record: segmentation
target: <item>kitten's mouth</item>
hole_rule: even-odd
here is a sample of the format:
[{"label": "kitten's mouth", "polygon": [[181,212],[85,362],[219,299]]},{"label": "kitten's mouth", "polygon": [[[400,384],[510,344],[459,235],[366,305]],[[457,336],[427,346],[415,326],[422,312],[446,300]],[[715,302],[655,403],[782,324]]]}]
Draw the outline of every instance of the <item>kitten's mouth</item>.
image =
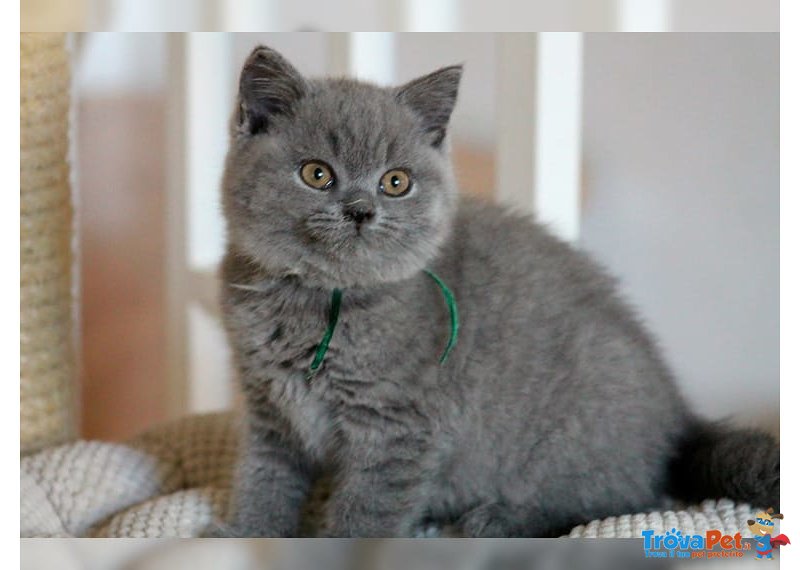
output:
[{"label": "kitten's mouth", "polygon": [[292,253],[296,255],[295,261],[302,263],[305,277],[317,283],[324,283],[328,286],[343,287],[356,285],[364,286],[406,279],[422,268],[437,252],[443,233],[432,234],[423,226],[410,240],[401,221],[378,213],[361,224],[337,211],[319,211],[297,220],[293,230],[296,239]]},{"label": "kitten's mouth", "polygon": [[343,218],[336,218],[316,216],[312,216],[305,221],[304,233],[313,242],[323,244],[337,250],[341,248],[353,247],[363,243],[367,240],[371,225]]}]

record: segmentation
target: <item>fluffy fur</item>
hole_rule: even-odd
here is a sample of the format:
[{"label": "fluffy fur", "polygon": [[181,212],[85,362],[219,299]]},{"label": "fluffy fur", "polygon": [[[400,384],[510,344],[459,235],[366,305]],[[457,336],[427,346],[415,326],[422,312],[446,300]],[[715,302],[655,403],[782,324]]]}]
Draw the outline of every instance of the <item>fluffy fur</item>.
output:
[{"label": "fluffy fur", "polygon": [[[451,524],[471,537],[552,536],[591,519],[658,506],[667,493],[691,499],[724,496],[778,508],[778,449],[771,437],[708,426],[691,415],[649,334],[617,293],[614,281],[588,257],[554,237],[530,219],[458,197],[448,153],[447,124],[456,99],[461,67],[449,67],[397,88],[383,88],[344,79],[307,80],[273,49],[256,48],[244,66],[224,183],[224,207],[228,222],[228,252],[223,265],[222,309],[247,403],[247,426],[231,519],[209,534],[219,536],[295,536],[301,509],[314,482],[325,474],[334,481],[325,516],[326,535],[408,537],[424,526]],[[423,269],[432,269],[454,290],[461,318],[459,342],[445,365],[437,362],[449,337],[448,312],[442,294]],[[324,364],[310,379],[306,374],[327,324],[331,289],[344,289],[341,315]],[[336,174],[335,184],[328,190],[314,190],[300,179],[300,167],[309,160],[323,160]],[[396,167],[408,171],[414,183],[409,194],[395,199],[379,191],[380,176]],[[371,214],[357,223],[345,211],[355,202]]]}]

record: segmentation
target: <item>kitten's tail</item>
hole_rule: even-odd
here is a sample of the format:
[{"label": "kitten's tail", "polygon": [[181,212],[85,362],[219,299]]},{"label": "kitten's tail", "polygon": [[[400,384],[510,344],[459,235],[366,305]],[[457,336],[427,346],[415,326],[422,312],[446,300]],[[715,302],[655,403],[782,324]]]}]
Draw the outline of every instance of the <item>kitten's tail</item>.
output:
[{"label": "kitten's tail", "polygon": [[777,441],[769,435],[753,430],[727,428],[717,424],[695,423],[693,429],[687,431],[678,446],[678,453],[671,466],[670,475],[670,494],[679,499],[695,502],[711,498],[727,498],[750,503],[754,507],[762,508],[771,507],[779,510],[780,472],[780,453]]}]

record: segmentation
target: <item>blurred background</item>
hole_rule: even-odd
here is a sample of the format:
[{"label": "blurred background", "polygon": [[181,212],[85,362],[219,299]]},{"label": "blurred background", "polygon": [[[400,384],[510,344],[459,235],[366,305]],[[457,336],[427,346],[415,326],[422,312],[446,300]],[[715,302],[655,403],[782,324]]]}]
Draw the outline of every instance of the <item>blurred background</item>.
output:
[{"label": "blurred background", "polygon": [[29,31],[285,31],[314,29],[328,31],[690,31],[778,31],[780,0],[558,0],[495,0],[489,3],[482,0],[344,0],[329,2],[319,0],[142,0],[21,0],[21,30]]},{"label": "blurred background", "polygon": [[[100,539],[78,540],[48,540],[22,539],[21,544],[21,569],[28,570],[55,567],[71,570],[171,570],[176,568],[250,570],[303,570],[323,567],[332,570],[423,570],[430,569],[453,570],[560,570],[566,568],[579,568],[583,570],[654,569],[682,570],[696,566],[692,562],[678,559],[645,559],[640,539],[606,541],[579,539],[563,541],[542,539],[520,540],[508,539],[380,540],[271,539],[210,541],[206,540]],[[740,560],[703,560],[703,567],[748,569],[760,567],[752,554]]]},{"label": "blurred background", "polygon": [[[777,33],[564,34],[414,33],[360,34],[288,33],[176,34],[158,33],[76,33],[73,43],[82,338],[82,436],[112,439],[125,438],[157,422],[188,413],[230,408],[237,403],[225,340],[216,319],[214,266],[222,250],[223,228],[218,205],[218,186],[238,68],[258,42],[276,48],[307,75],[354,74],[383,84],[402,82],[443,65],[462,62],[466,68],[452,129],[456,170],[463,191],[537,213],[560,235],[584,248],[609,267],[659,339],[685,393],[702,414],[777,431],[779,402],[778,306],[779,250],[778,218],[779,42]],[[157,28],[172,11],[157,12],[151,3],[117,1],[92,14],[123,29]],[[653,3],[660,11],[627,15],[657,29],[691,29],[702,24],[704,1],[693,12],[676,3]],[[322,4],[311,21],[307,13],[282,3],[281,17],[288,27],[337,29],[334,5]],[[625,28],[620,12],[597,9],[598,29]],[[758,29],[775,29],[768,2],[759,2],[764,11],[746,22]],[[475,11],[458,11],[458,22],[494,16],[475,2]],[[404,19],[455,17],[411,10]],[[364,3],[361,18],[370,19],[373,3]],[[741,13],[726,2],[728,18]]]}]

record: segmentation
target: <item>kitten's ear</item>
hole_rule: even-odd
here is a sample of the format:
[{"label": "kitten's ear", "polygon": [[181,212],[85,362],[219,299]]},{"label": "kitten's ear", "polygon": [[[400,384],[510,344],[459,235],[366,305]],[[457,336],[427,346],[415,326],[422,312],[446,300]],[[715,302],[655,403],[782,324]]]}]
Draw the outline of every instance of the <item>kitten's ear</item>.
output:
[{"label": "kitten's ear", "polygon": [[463,70],[463,65],[446,67],[414,80],[398,88],[397,93],[398,100],[407,105],[421,117],[426,132],[430,134],[431,144],[435,147],[439,147],[444,139],[449,120],[457,99],[459,85]]},{"label": "kitten's ear", "polygon": [[237,119],[238,132],[251,135],[267,131],[274,116],[290,114],[294,106],[308,92],[308,84],[301,74],[282,56],[276,50],[259,45],[248,57],[242,69],[239,85],[239,107]]}]

